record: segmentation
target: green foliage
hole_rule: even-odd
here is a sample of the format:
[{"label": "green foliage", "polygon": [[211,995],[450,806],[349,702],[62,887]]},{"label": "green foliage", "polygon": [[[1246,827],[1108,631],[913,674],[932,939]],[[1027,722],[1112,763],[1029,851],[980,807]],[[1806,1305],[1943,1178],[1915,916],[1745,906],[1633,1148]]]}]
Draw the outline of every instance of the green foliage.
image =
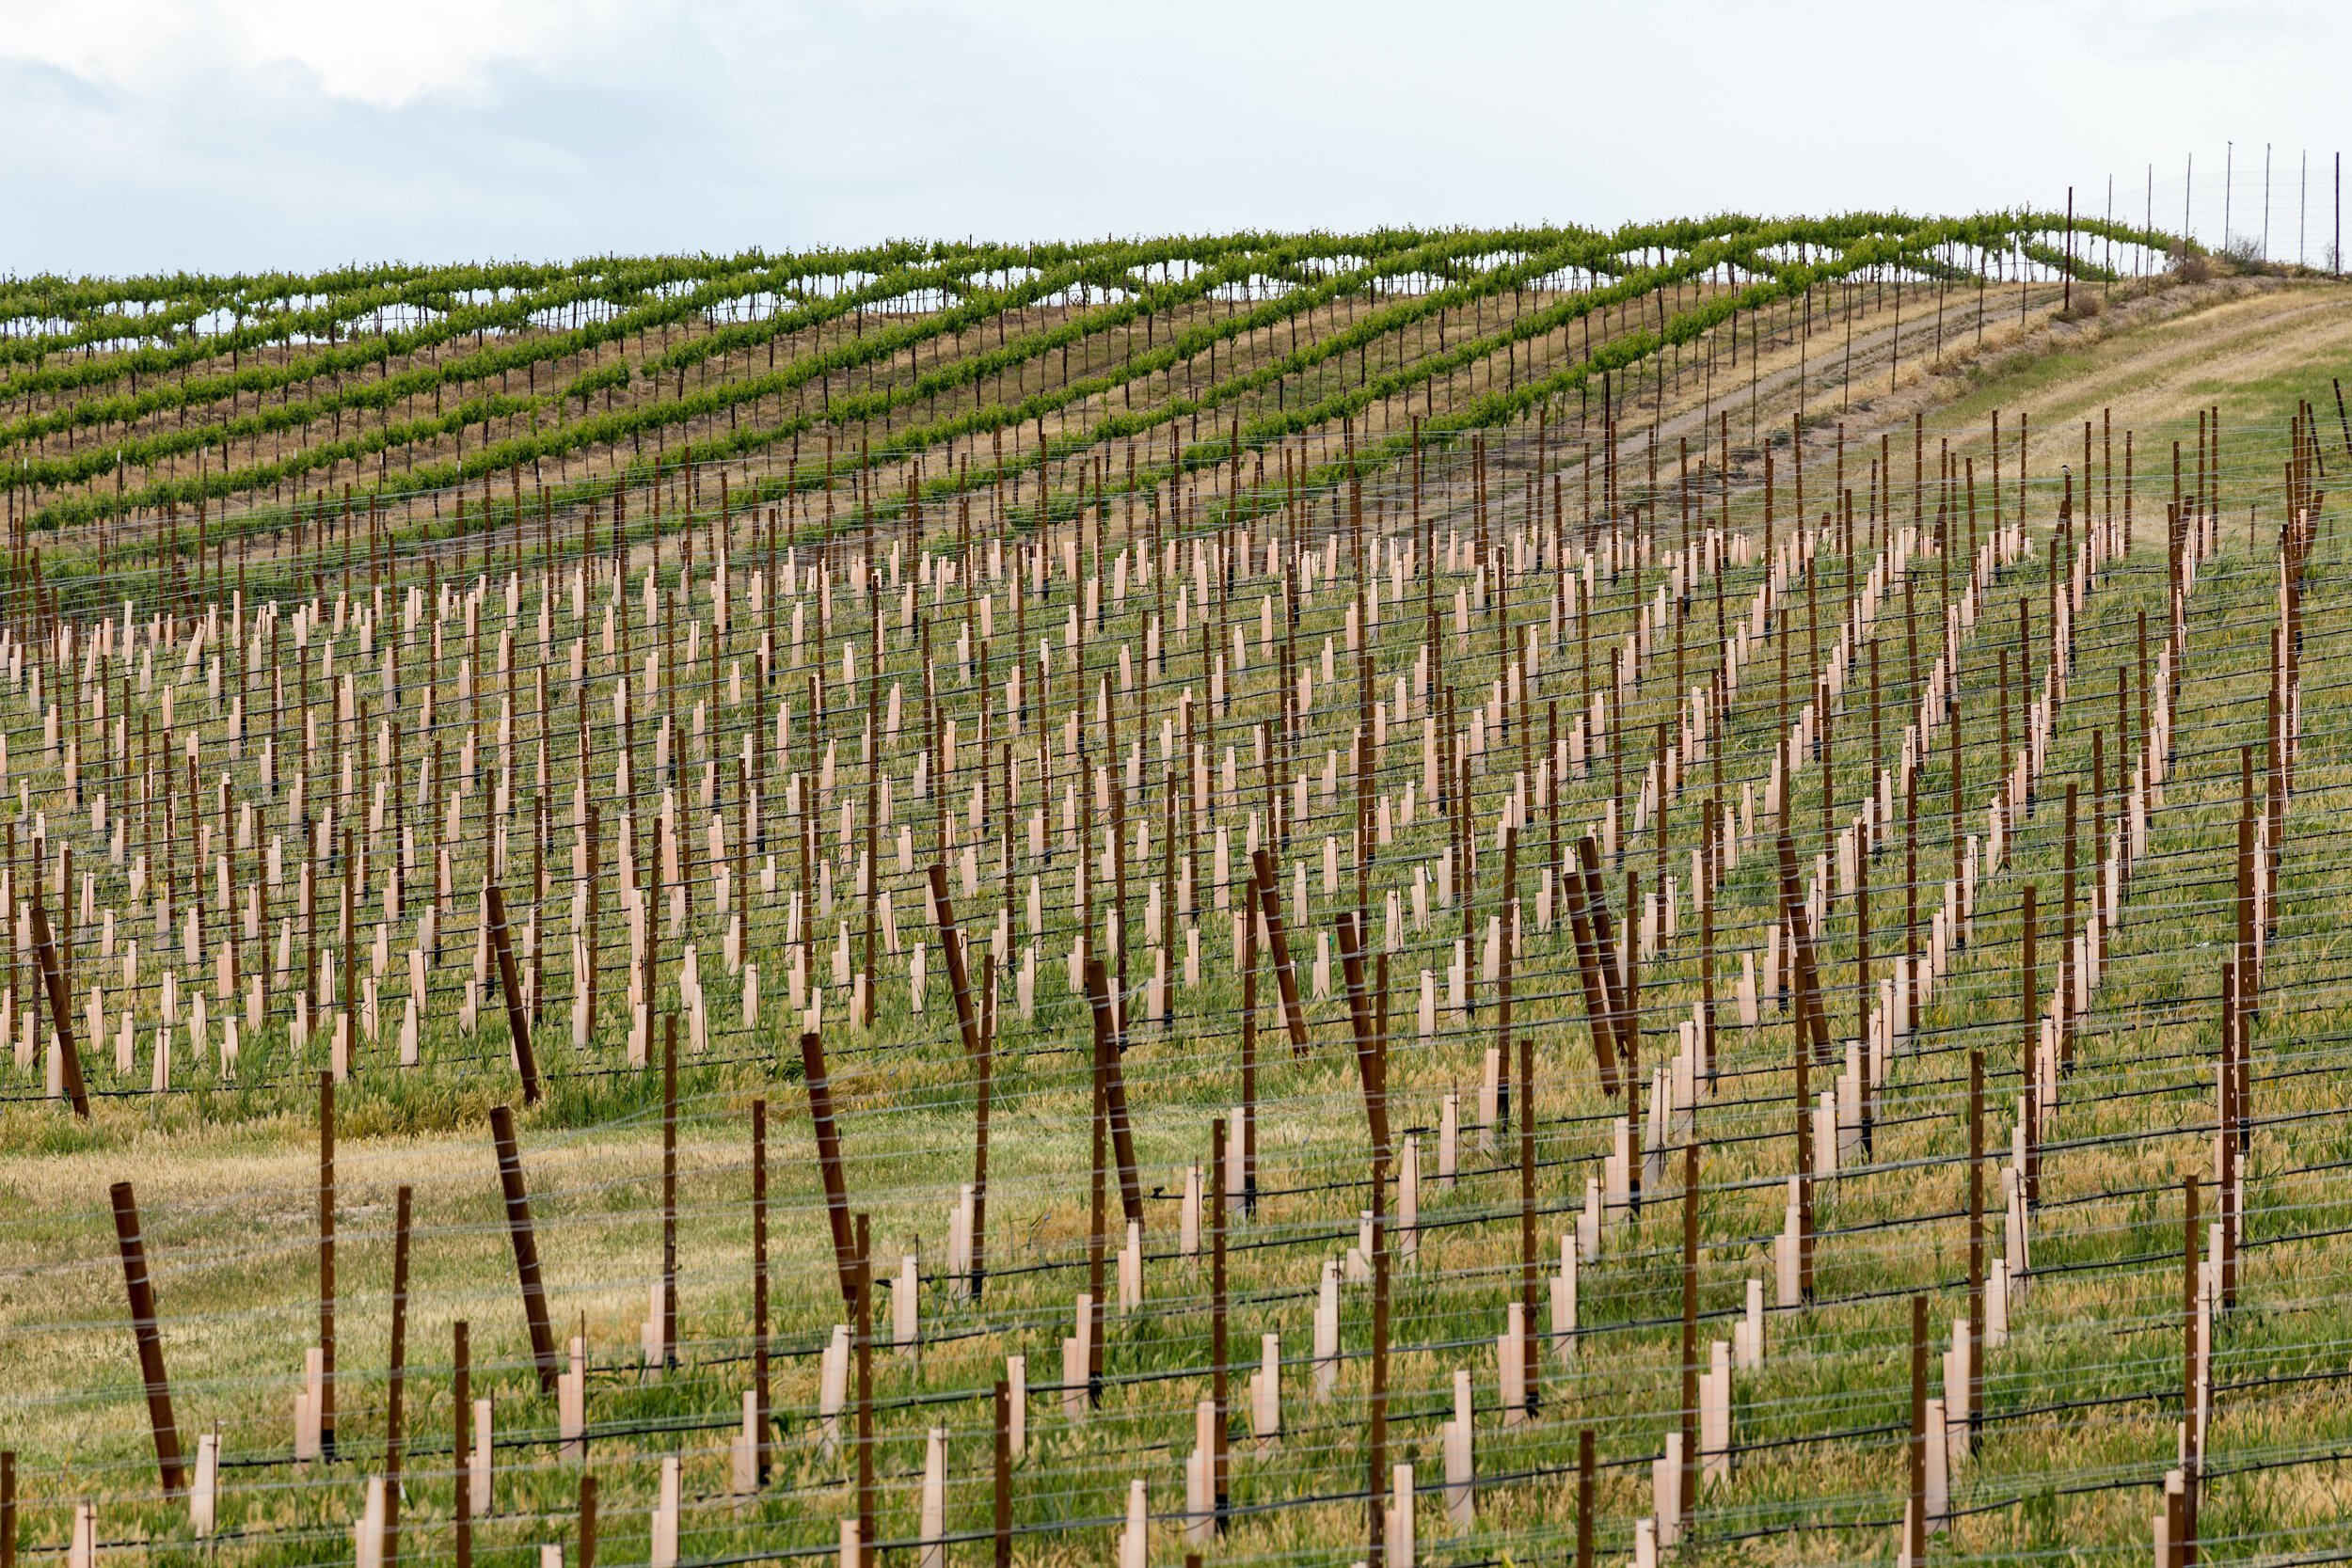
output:
[{"label": "green foliage", "polygon": [[[380,467],[386,478],[355,488],[397,500],[528,467],[606,453],[610,473],[551,489],[555,506],[594,499],[638,465],[622,454],[689,435],[706,461],[753,454],[823,430],[873,432],[901,454],[991,432],[1039,427],[1003,464],[926,478],[926,501],[1050,465],[1090,445],[1233,410],[1249,449],[1359,412],[1613,309],[1655,324],[1610,334],[1590,356],[1429,420],[1433,436],[1508,418],[1716,331],[1736,317],[1845,278],[1879,274],[1957,279],[1991,257],[2020,252],[2046,265],[2053,214],[2002,213],[1956,219],[1860,212],[1812,220],[1729,214],[1595,230],[1566,228],[1216,236],[1045,245],[912,243],[777,257],[605,259],[553,265],[346,268],[312,277],[19,281],[0,288],[9,300],[66,315],[72,330],[8,340],[22,370],[4,384],[26,401],[0,433],[40,529],[302,487],[331,467]],[[1339,366],[1445,314],[1533,287],[1549,302],[1353,385],[1328,385]],[[1304,341],[1191,391],[1174,377],[1205,355],[1305,324]],[[1167,321],[1170,335],[1087,374],[1057,375],[1047,357]],[[142,318],[125,307],[159,307],[156,344],[43,365],[46,356],[116,342]],[[2169,237],[2078,218],[2076,237],[2162,246]],[[618,352],[542,390],[512,390],[513,377]],[[373,314],[401,305],[443,312],[416,326],[372,331]],[[228,333],[189,336],[184,322],[225,308],[239,323]],[[1037,388],[986,402],[977,389],[1036,369]],[[236,446],[293,441],[285,456],[234,464]],[[743,357],[791,341],[789,361],[754,372]],[[1052,301],[1057,315],[1010,334],[1009,318]],[[1669,313],[1661,293],[1724,282]],[[1264,278],[1279,287],[1227,309],[1232,288]],[[250,510],[230,528],[280,526],[288,515]],[[538,327],[582,307],[612,308],[575,325]],[[199,471],[119,483],[194,457]],[[688,374],[719,359],[728,373],[689,388]],[[397,413],[447,391],[457,399],[428,415]],[[1396,295],[1388,279],[1437,278],[1427,291]],[[1080,410],[1084,426],[1048,435],[1045,422]],[[1351,320],[1327,328],[1316,315],[1344,302]],[[283,353],[199,370],[276,343]],[[685,336],[658,348],[645,336],[681,327]],[[755,299],[775,306],[750,320],[733,319]],[[755,499],[773,500],[784,481],[770,479]],[[778,416],[743,420],[775,399]],[[812,462],[802,483],[831,482]],[[1044,495],[1047,512],[1078,500]],[[62,436],[72,451],[35,452]]]}]

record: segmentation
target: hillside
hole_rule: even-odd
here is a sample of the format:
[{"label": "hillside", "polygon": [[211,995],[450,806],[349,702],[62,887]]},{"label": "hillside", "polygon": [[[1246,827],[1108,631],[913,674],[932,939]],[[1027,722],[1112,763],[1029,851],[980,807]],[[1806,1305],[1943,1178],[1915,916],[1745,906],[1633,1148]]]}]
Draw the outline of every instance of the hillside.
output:
[{"label": "hillside", "polygon": [[7,1538],[26,1560],[281,1563],[562,1558],[675,1566],[853,1558],[1218,1563],[1895,1560],[1914,1498],[1929,1553],[1991,1562],[2150,1552],[2153,1515],[2211,1554],[2322,1561],[2342,1535],[2345,1050],[2340,626],[2352,292],[2077,226],[2072,284],[2050,219],[1854,220],[1178,242],[9,286],[16,574],[0,613],[0,779],[16,788],[2,889],[20,921],[0,1006],[0,1338]]}]

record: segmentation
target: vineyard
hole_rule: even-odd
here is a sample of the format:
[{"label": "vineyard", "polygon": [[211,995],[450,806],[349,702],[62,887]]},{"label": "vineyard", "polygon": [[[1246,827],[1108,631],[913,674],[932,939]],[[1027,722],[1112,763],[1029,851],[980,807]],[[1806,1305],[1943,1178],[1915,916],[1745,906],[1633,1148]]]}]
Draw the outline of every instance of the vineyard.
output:
[{"label": "vineyard", "polygon": [[0,586],[0,895],[13,926],[0,1014],[0,1564],[623,1564],[1499,1563],[2345,1560],[2352,1042],[2329,814],[2344,804],[2334,598],[2351,563],[2329,476],[2352,463],[2352,294],[2326,276],[2236,265],[2158,233],[2043,214],[1088,243],[0,284],[8,554]]}]

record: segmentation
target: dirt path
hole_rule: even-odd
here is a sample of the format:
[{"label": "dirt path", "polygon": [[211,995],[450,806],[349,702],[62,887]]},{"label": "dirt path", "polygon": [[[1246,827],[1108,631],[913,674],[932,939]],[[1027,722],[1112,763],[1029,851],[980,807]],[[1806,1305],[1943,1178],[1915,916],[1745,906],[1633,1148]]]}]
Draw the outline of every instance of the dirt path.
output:
[{"label": "dirt path", "polygon": [[[1896,388],[1861,397],[1841,411],[1822,382],[1832,367],[1841,388],[1846,375],[1843,334],[1825,350],[1819,331],[1800,360],[1795,345],[1766,353],[1756,386],[1754,427],[1786,467],[1801,372],[1804,383],[1804,458],[1808,467],[1835,454],[1841,424],[1850,454],[1883,435],[1898,436],[1922,415],[1940,431],[1963,430],[1954,447],[1979,444],[1994,409],[2030,413],[2029,462],[2038,471],[2079,454],[2080,424],[2106,410],[2118,429],[2193,418],[2200,407],[2217,403],[2226,418],[2276,420],[2297,394],[2325,396],[2329,376],[2352,376],[2352,287],[2327,280],[2294,281],[2261,277],[2165,287],[2137,294],[2085,321],[2056,320],[2057,292],[2034,301],[2023,328],[1989,299],[1983,346],[1976,345],[1977,308],[1946,319],[1942,359],[1910,358],[1921,318],[1907,314],[1899,327],[1904,356]],[[1762,453],[1744,438],[1749,399],[1745,381],[1716,398],[1669,397],[1665,415],[1620,436],[1617,458],[1627,473],[1645,473],[1654,429],[1661,464],[1685,437],[1714,459],[1721,415],[1732,415],[1732,483],[1761,483]],[[1899,343],[1891,309],[1858,322],[1851,351],[1854,382],[1883,388]]]}]

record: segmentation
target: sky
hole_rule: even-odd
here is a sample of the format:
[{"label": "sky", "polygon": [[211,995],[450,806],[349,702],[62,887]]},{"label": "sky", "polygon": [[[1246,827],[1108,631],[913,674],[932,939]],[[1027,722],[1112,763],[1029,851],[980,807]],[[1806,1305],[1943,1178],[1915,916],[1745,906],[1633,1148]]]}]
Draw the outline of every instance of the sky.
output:
[{"label": "sky", "polygon": [[2352,56],[2352,6],[1987,2],[1964,8],[1671,3],[1634,5],[1195,0],[1183,6],[950,0],[0,0],[0,274],[312,269],[352,261],[555,260],[599,253],[776,251],[907,237],[1068,238],[1234,230],[1619,222],[1729,211],[1772,215],[1868,209],[1954,214],[2066,201],[2179,228],[2185,204],[2201,240],[2258,231],[2269,145],[2270,254],[2318,262],[2335,225],[2334,158],[2352,137],[2341,65]]}]

